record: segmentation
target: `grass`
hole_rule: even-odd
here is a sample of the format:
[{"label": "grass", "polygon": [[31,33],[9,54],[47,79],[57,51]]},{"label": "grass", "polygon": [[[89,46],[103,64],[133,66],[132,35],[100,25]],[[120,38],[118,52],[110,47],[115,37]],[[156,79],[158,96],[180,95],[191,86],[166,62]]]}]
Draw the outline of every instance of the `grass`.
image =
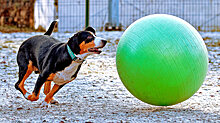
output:
[{"label": "grass", "polygon": [[[0,26],[0,32],[5,33],[21,32],[45,32],[46,30],[42,27],[41,26],[37,29],[35,29],[28,27],[24,27],[20,28],[16,26],[12,25],[14,26],[6,25],[2,25],[4,26]],[[55,27],[54,32],[57,32],[57,27]]]},{"label": "grass", "polygon": [[36,30],[26,27],[22,28],[18,28],[17,26],[0,26],[0,32],[7,33],[20,32],[35,32]]}]

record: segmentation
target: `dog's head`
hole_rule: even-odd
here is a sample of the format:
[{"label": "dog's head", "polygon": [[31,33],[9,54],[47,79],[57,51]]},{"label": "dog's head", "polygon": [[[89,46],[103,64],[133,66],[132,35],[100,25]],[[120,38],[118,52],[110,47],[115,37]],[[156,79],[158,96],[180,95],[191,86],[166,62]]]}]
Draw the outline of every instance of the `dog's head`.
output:
[{"label": "dog's head", "polygon": [[77,33],[69,39],[68,43],[67,43],[71,49],[76,55],[79,54],[86,54],[84,53],[91,54],[99,54],[103,51],[100,50],[106,45],[107,41],[105,39],[98,37],[96,37],[95,30],[91,27],[86,28],[84,31],[81,31]]}]

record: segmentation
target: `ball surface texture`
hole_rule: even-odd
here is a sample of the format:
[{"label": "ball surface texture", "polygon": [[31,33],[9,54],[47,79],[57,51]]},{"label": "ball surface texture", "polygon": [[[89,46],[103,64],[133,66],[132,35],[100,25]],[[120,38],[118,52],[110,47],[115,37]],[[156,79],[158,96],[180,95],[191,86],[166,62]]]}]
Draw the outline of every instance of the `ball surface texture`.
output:
[{"label": "ball surface texture", "polygon": [[117,70],[121,80],[130,93],[142,101],[152,105],[163,106],[173,105],[181,102],[191,97],[201,86],[205,78],[208,68],[208,55],[206,47],[202,38],[195,28],[185,21],[175,16],[163,14],[156,14],[144,17],[131,24],[125,31],[120,39],[117,49],[116,60]]}]

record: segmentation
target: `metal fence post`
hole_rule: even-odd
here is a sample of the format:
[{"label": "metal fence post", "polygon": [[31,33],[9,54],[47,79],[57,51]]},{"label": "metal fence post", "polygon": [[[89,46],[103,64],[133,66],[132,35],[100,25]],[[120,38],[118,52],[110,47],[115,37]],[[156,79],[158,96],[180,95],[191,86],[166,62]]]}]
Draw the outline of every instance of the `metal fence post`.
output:
[{"label": "metal fence post", "polygon": [[121,30],[121,26],[119,22],[119,0],[108,0],[108,23],[106,23],[105,28],[105,30],[109,31],[112,30]]},{"label": "metal fence post", "polygon": [[108,0],[108,21],[111,25],[112,23],[112,0]]},{"label": "metal fence post", "polygon": [[86,0],[86,5],[85,9],[86,7],[86,11],[85,24],[85,28],[89,26],[89,0]]}]

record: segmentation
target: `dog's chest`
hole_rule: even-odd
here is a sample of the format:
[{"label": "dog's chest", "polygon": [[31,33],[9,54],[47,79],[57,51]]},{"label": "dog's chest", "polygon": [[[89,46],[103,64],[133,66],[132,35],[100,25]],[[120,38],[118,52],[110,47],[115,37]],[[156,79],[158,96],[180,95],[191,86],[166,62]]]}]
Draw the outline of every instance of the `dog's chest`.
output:
[{"label": "dog's chest", "polygon": [[71,63],[71,64],[62,71],[57,72],[54,77],[53,79],[54,83],[56,83],[58,85],[62,85],[71,81],[75,79],[76,78],[72,76],[77,72],[78,66],[79,68],[80,63],[78,63],[74,61]]}]

